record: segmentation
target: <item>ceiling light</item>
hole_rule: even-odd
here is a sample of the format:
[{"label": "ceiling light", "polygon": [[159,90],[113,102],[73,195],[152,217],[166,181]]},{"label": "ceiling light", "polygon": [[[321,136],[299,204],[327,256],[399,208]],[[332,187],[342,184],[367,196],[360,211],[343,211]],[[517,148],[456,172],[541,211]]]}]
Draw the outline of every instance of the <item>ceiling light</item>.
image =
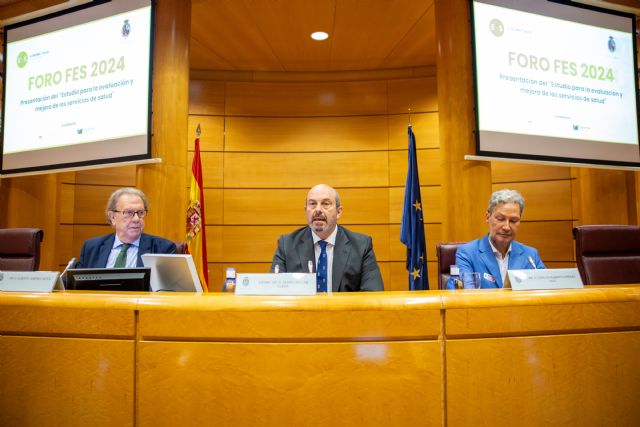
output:
[{"label": "ceiling light", "polygon": [[326,40],[329,36],[326,32],[315,32],[311,34],[311,38],[318,41]]}]

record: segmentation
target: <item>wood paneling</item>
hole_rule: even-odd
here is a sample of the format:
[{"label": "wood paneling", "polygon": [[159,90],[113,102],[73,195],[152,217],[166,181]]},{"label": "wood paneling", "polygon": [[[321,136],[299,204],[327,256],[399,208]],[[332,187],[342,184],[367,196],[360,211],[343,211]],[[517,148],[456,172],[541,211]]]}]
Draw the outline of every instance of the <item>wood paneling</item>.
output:
[{"label": "wood paneling", "polygon": [[[552,220],[571,220],[573,214],[571,204],[571,180],[560,180],[558,181],[552,181],[509,183],[508,188],[519,191],[523,196],[525,200],[525,209],[523,213],[522,218],[527,221]],[[505,184],[493,184],[493,192],[505,188]],[[485,215],[486,207],[478,214]]]},{"label": "wood paneling", "polygon": [[[0,426],[53,426],[57,425],[132,426],[134,407],[134,360],[132,356],[134,345],[132,341],[115,340],[54,338],[48,337],[1,336],[0,341],[0,365],[2,369],[2,377],[0,407]],[[76,319],[82,316],[76,312]]]},{"label": "wood paneling", "polygon": [[[423,219],[425,223],[442,223],[442,211],[441,186],[421,186],[421,194],[423,214]],[[401,224],[404,205],[405,187],[389,187],[389,216],[388,220],[390,224]]]},{"label": "wood paneling", "polygon": [[640,390],[637,382],[627,382],[629,376],[636,377],[640,371],[640,332],[619,332],[613,333],[461,340],[447,342],[447,419],[450,426],[482,425],[488,419],[494,425],[538,426],[547,424],[566,425],[598,426],[611,424],[614,416],[618,425],[631,426],[637,424],[637,408],[632,400],[619,397],[637,395]]},{"label": "wood paneling", "polygon": [[493,183],[505,183],[505,185],[510,182],[531,181],[560,180],[571,178],[571,168],[562,166],[535,165],[513,162],[505,162],[495,161],[491,163],[491,171]]},{"label": "wood paneling", "polygon": [[[74,224],[97,225],[108,224],[105,213],[107,203],[110,195],[120,187],[112,186],[86,185],[75,185],[75,201]],[[150,206],[150,214],[153,214],[152,210],[154,206]]]},{"label": "wood paneling", "polygon": [[[194,150],[197,127],[200,125],[201,132],[200,139],[200,148],[201,152],[208,151],[221,151],[224,149],[225,137],[225,118],[218,116],[190,115],[188,123],[188,136],[187,140],[189,152]],[[190,172],[191,168],[191,163],[188,163],[187,168]]]},{"label": "wood paneling", "polygon": [[[77,171],[75,174],[75,184],[109,185],[119,187],[133,187],[136,183],[136,166],[120,166],[118,167],[112,167]],[[106,198],[104,201],[106,205]]]},{"label": "wood paneling", "polygon": [[[223,184],[223,171],[224,167],[223,162],[223,153],[219,152],[201,152],[201,162],[204,188],[222,188]],[[192,174],[191,168],[187,167],[184,172],[187,177],[187,186],[190,185],[190,181]],[[186,164],[191,165],[193,161],[193,152],[189,152],[187,156],[188,160]]]},{"label": "wood paneling", "polygon": [[[417,156],[420,185],[440,185],[442,179],[441,175],[440,154],[440,149],[418,149]],[[404,187],[406,183],[407,168],[408,162],[406,149],[402,151],[389,151],[389,186],[400,186]]]},{"label": "wood paneling", "polygon": [[394,150],[408,150],[408,133],[407,129],[410,122],[411,123],[416,142],[417,149],[430,148],[439,148],[438,113],[423,113],[413,114],[409,116],[408,114],[388,115],[389,125],[389,149]]},{"label": "wood paneling", "polygon": [[517,240],[527,245],[537,248],[543,262],[550,261],[573,261],[575,257],[573,245],[572,228],[572,221],[549,221],[531,222],[523,221],[520,226],[517,237]]},{"label": "wood paneling", "polygon": [[207,80],[191,80],[189,83],[189,115],[224,115],[225,109],[225,86],[223,82],[219,82]]},{"label": "wood paneling", "polygon": [[[308,189],[224,189],[224,223],[228,225],[306,225],[305,200]],[[388,224],[389,198],[387,188],[349,188],[343,189],[335,188],[339,193],[343,210],[339,223],[343,225],[356,224]]]},{"label": "wood paneling", "polygon": [[438,111],[437,87],[437,79],[434,77],[424,77],[426,78],[413,79],[393,80],[389,82],[388,111],[389,114],[400,114],[430,112],[434,112]]},{"label": "wood paneling", "polygon": [[310,117],[323,116],[341,116],[385,114],[387,110],[386,100],[387,86],[386,81],[370,81],[366,82],[295,83],[267,83],[227,82],[226,87],[226,115],[237,116]]},{"label": "wood paneling", "polygon": [[264,152],[328,152],[388,150],[388,130],[386,116],[375,116],[331,117],[297,118],[231,117],[226,119],[225,144],[225,151]]},{"label": "wood paneling", "polygon": [[388,152],[320,153],[309,154],[295,153],[225,153],[224,183],[226,187],[253,188],[309,188],[318,183],[326,183],[334,187],[379,187],[388,185]]},{"label": "wood paneling", "polygon": [[[222,259],[213,259],[209,255],[209,261],[220,261],[228,263],[238,262],[263,263],[271,261],[277,246],[277,240],[280,235],[291,233],[296,228],[289,226],[225,226],[223,230]],[[376,254],[376,258],[383,261],[389,259],[389,225],[356,225],[347,227],[353,231],[367,234],[372,237],[374,250]]]}]

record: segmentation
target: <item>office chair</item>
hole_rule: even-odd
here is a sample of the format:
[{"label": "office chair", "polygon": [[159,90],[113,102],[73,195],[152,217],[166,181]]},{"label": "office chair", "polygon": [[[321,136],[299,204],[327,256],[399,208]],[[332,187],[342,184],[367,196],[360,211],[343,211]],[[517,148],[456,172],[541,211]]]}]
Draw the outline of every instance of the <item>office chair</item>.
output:
[{"label": "office chair", "polygon": [[438,289],[446,289],[447,284],[450,274],[450,265],[455,264],[455,260],[457,248],[466,242],[447,242],[443,243],[436,244],[436,249],[438,261]]},{"label": "office chair", "polygon": [[36,228],[7,228],[5,229],[0,229],[0,270],[17,271],[38,271],[40,260],[40,245],[43,238],[43,230]]}]

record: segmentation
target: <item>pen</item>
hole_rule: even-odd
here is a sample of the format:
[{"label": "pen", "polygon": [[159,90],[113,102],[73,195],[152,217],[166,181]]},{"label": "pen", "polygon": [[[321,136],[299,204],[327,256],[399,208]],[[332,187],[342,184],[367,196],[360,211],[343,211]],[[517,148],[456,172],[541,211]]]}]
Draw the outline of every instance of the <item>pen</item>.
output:
[{"label": "pen", "polygon": [[533,269],[537,269],[537,267],[533,260],[531,256],[528,256],[528,260],[531,265],[532,265]]}]

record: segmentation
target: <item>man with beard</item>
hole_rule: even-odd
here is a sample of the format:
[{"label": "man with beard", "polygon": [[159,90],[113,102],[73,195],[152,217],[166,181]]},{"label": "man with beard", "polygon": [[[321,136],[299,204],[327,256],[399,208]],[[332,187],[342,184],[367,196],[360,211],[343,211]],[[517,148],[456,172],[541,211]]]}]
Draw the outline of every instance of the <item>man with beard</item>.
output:
[{"label": "man with beard", "polygon": [[336,224],[343,211],[337,191],[328,185],[318,184],[309,190],[305,203],[305,211],[308,225],[288,234],[280,236],[271,267],[271,272],[314,272],[318,275],[317,284],[319,292],[383,291],[383,283],[372,245],[372,240],[370,236],[350,231]]},{"label": "man with beard", "polygon": [[84,242],[79,260],[74,268],[127,268],[143,266],[141,255],[147,253],[156,253],[171,254],[176,252],[176,247],[174,242],[155,236],[143,233],[144,225],[144,219],[148,210],[148,200],[143,192],[135,188],[121,188],[112,193],[107,203],[105,214],[108,223],[114,227],[115,232],[110,234],[93,238]]},{"label": "man with beard", "polygon": [[[458,247],[456,255],[456,262],[460,272],[479,272],[481,276],[481,288],[503,288],[507,270],[518,269],[534,269],[545,268],[535,248],[524,245],[515,241],[524,207],[524,199],[520,193],[514,190],[504,189],[494,192],[491,196],[486,214],[486,221],[489,227],[489,233],[483,237]],[[451,284],[447,284],[450,289]]]}]

